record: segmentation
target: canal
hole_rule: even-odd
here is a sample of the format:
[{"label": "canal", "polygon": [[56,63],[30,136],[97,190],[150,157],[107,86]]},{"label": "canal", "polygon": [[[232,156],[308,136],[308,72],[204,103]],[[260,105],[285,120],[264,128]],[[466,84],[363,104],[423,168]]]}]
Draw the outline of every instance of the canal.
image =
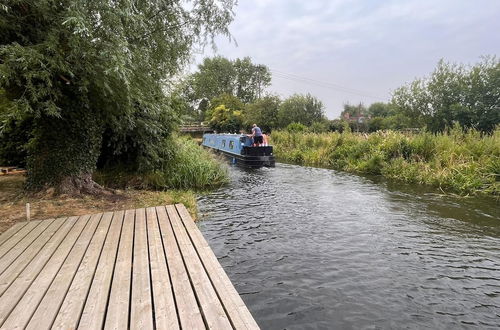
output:
[{"label": "canal", "polygon": [[199,226],[226,271],[262,329],[471,329],[500,328],[500,205],[492,199],[462,198],[442,195],[433,190],[358,176],[332,170],[277,164],[276,168],[249,169],[230,167],[231,183],[222,189],[199,198],[198,203],[201,219]]}]

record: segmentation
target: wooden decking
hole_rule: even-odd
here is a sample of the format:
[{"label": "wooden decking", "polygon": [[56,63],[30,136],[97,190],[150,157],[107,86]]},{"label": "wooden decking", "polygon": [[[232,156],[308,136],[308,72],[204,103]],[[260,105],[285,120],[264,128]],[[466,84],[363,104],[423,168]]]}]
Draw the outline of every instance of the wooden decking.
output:
[{"label": "wooden decking", "polygon": [[182,204],[152,208],[103,213],[92,215],[19,223],[0,236],[0,325],[2,329],[26,328],[31,329],[128,329],[258,329],[257,325],[205,240]]}]

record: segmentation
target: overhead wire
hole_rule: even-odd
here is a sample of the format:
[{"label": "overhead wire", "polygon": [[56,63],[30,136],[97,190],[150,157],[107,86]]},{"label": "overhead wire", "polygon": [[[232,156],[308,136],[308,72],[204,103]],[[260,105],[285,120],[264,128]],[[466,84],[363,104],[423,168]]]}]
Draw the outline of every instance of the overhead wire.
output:
[{"label": "overhead wire", "polygon": [[337,84],[329,82],[322,81],[306,77],[273,69],[269,69],[275,77],[297,82],[314,85],[321,87],[335,90],[360,96],[367,97],[380,100],[384,100],[384,98],[368,94],[366,92],[347,87]]}]

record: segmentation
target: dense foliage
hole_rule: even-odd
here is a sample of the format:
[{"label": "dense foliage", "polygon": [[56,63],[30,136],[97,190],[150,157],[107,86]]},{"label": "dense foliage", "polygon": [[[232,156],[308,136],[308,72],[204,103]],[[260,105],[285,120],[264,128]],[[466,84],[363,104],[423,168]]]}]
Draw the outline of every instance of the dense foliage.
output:
[{"label": "dense foliage", "polygon": [[6,97],[14,103],[15,118],[31,117],[33,124],[33,138],[29,145],[28,172],[28,185],[33,188],[49,185],[59,186],[63,192],[75,190],[90,190],[94,187],[91,176],[102,150],[106,153],[104,162],[125,160],[137,168],[151,170],[159,167],[165,157],[162,138],[170,133],[177,117],[165,93],[165,88],[169,80],[189,59],[192,46],[205,42],[218,33],[228,34],[227,26],[232,19],[233,0],[209,1],[123,1],[119,2],[72,0],[53,1],[45,0],[7,0],[0,7],[0,85],[6,92]]},{"label": "dense foliage", "polygon": [[410,183],[426,184],[438,187],[445,191],[454,192],[464,195],[487,194],[500,196],[500,129],[496,129],[492,135],[481,136],[481,133],[475,130],[463,131],[458,125],[448,133],[433,134],[428,132],[416,134],[406,134],[392,131],[367,134],[359,134],[347,132],[341,133],[336,132],[320,134],[276,131],[271,135],[277,160],[293,163],[337,169],[353,172],[373,174],[380,174],[386,177]]},{"label": "dense foliage", "polygon": [[244,111],[244,119],[245,127],[248,128],[252,126],[252,124],[258,124],[263,131],[268,132],[275,128],[279,126],[278,119],[278,110],[282,100],[277,96],[268,95],[253,102],[255,103],[247,104]]},{"label": "dense foliage", "polygon": [[194,73],[188,76],[186,80],[181,87],[182,92],[185,97],[193,106],[193,117],[202,118],[206,116],[205,112],[209,106],[216,107],[211,104],[213,99],[225,94],[234,96],[242,102],[246,104],[251,103],[263,96],[265,88],[269,86],[271,81],[271,75],[269,70],[265,65],[252,63],[251,59],[248,57],[241,59],[230,60],[221,56],[217,56],[212,58],[205,58],[202,63],[198,65],[198,70]]},{"label": "dense foliage", "polygon": [[243,128],[243,117],[242,112],[244,108],[244,105],[242,101],[233,95],[226,93],[212,99],[205,115],[205,120],[207,121],[211,128],[218,132],[237,133]]},{"label": "dense foliage", "polygon": [[343,132],[345,126],[349,126],[350,130],[356,132],[374,132],[380,130],[393,130],[416,129],[423,128],[422,124],[405,114],[402,110],[391,103],[376,102],[367,107],[361,103],[357,105],[344,104],[344,108],[339,119],[334,120],[330,122],[329,129],[333,131]]},{"label": "dense foliage", "polygon": [[0,165],[11,166],[26,166],[27,149],[28,143],[32,136],[32,118],[29,116],[16,116],[15,111],[12,109],[16,106],[6,98],[5,91],[0,88]]},{"label": "dense foliage", "polygon": [[218,105],[211,113],[211,118],[209,122],[210,125],[215,131],[225,133],[239,133],[243,125],[243,119],[242,112],[238,110],[233,110],[225,107],[225,105]]},{"label": "dense foliage", "polygon": [[500,122],[500,60],[494,57],[484,58],[482,62],[470,67],[440,61],[434,72],[428,77],[416,80],[411,83],[396,90],[391,102],[407,116],[424,125],[433,132],[441,131],[448,127],[452,127],[454,122],[458,122],[462,127],[475,129],[485,132],[491,132]]},{"label": "dense foliage", "polygon": [[114,167],[107,167],[97,172],[97,181],[107,186],[119,188],[129,187],[138,188],[171,189],[190,189],[201,190],[220,186],[227,183],[228,177],[226,168],[221,167],[220,163],[210,153],[199,147],[195,141],[189,138],[183,137],[179,138],[170,138],[166,141],[166,145],[170,151],[169,161],[164,163],[162,167],[155,170],[142,173],[118,166]]},{"label": "dense foliage", "polygon": [[295,94],[282,102],[279,108],[277,116],[278,120],[278,124],[277,127],[285,127],[292,123],[299,123],[308,126],[315,122],[325,119],[324,108],[322,102],[310,94],[304,95]]}]

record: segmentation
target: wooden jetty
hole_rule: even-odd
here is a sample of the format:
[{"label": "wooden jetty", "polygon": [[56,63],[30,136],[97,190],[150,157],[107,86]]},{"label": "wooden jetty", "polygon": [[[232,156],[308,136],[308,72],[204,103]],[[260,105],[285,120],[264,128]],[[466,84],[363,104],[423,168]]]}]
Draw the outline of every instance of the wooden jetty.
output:
[{"label": "wooden jetty", "polygon": [[258,329],[258,326],[184,206],[178,204],[172,205],[73,217],[17,223],[0,236],[0,325],[2,329],[126,329]]}]

